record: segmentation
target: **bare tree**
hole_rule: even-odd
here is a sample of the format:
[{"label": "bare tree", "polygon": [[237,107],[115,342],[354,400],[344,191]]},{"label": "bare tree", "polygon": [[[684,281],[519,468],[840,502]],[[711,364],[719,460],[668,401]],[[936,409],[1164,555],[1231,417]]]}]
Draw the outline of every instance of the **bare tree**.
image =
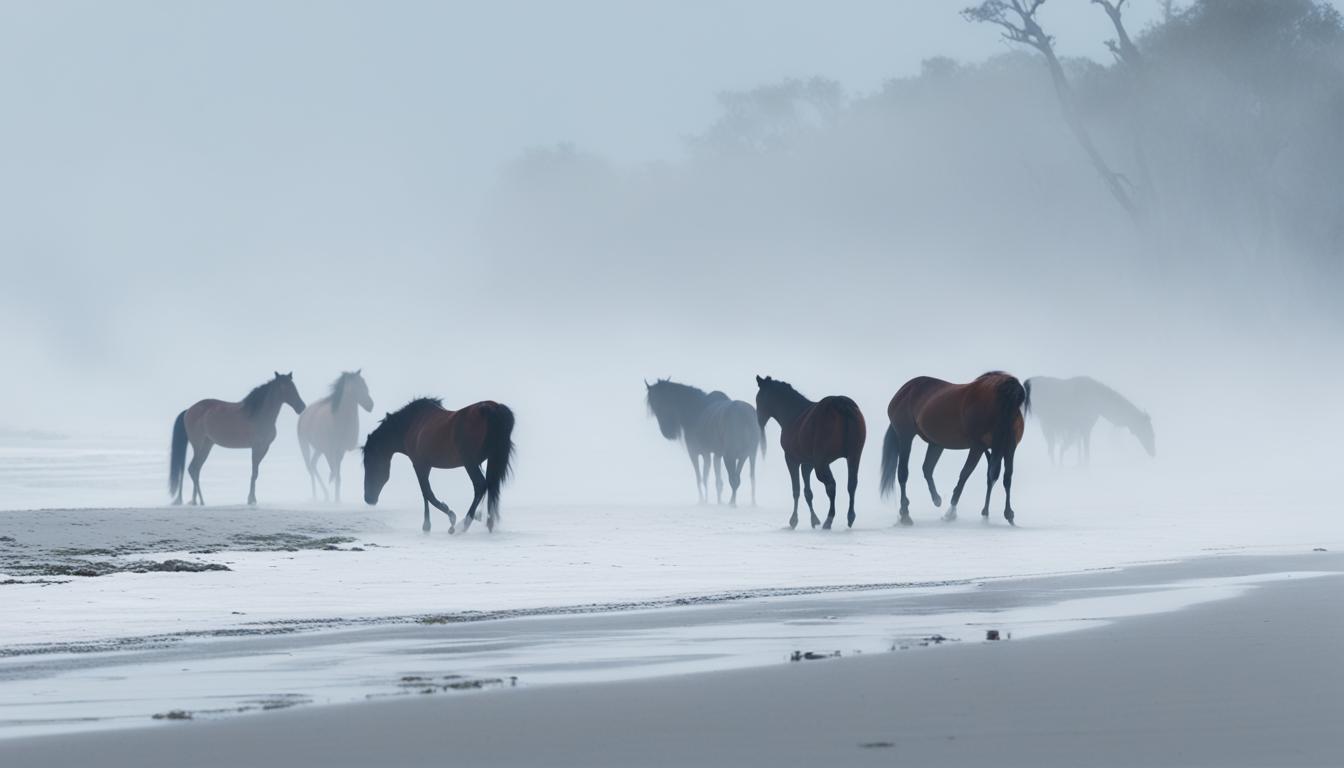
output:
[{"label": "bare tree", "polygon": [[1106,46],[1118,60],[1137,71],[1141,66],[1141,58],[1138,50],[1132,41],[1124,25],[1122,17],[1122,10],[1127,0],[1091,0],[1092,3],[1101,6],[1111,21],[1116,33],[1115,39],[1105,41]]},{"label": "bare tree", "polygon": [[[1030,46],[1042,55],[1049,71],[1064,118],[1074,136],[1111,194],[1136,224],[1143,224],[1143,213],[1131,194],[1129,182],[1124,175],[1113,170],[1101,154],[1083,121],[1065,71],[1053,48],[1053,37],[1045,33],[1037,19],[1037,13],[1046,0],[985,0],[977,6],[965,8],[961,13],[968,21],[993,24],[1001,28],[1004,37],[1011,42]],[[1108,9],[1113,8],[1118,16],[1123,0],[1119,2],[1102,2]],[[1123,51],[1123,43],[1116,41],[1115,51]],[[1126,33],[1122,39],[1133,49]]]}]

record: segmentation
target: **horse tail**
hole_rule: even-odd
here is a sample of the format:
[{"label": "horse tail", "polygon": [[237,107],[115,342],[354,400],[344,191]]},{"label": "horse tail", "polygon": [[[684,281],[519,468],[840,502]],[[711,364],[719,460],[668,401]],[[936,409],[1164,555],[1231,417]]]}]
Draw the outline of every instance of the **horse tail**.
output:
[{"label": "horse tail", "polygon": [[1024,398],[1023,408],[1024,412],[1029,414],[1031,410],[1031,401],[1032,379],[1028,378],[1023,382]]},{"label": "horse tail", "polygon": [[497,517],[498,513],[500,488],[511,474],[511,462],[515,447],[511,437],[515,422],[514,414],[506,405],[495,403],[486,412],[487,427],[484,448],[487,461],[486,477],[487,509],[490,517]]},{"label": "horse tail", "polygon": [[994,452],[1007,451],[1017,440],[1013,428],[1014,418],[1020,408],[1029,409],[1029,390],[1014,377],[1005,376],[1004,380],[997,385],[996,396],[999,411],[994,430]]},{"label": "horse tail", "polygon": [[170,446],[170,470],[169,485],[170,495],[176,496],[181,488],[186,459],[186,454],[188,439],[185,424],[185,409],[177,417],[174,423]]},{"label": "horse tail", "polygon": [[899,437],[894,427],[889,425],[884,438],[881,462],[880,481],[880,492],[882,497],[887,497],[893,492],[900,454]]}]

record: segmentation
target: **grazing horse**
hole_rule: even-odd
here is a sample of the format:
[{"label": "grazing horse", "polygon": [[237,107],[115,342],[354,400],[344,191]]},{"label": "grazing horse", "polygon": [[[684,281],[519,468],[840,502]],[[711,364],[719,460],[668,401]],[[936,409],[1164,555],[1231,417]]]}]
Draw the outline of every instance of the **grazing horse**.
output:
[{"label": "grazing horse", "polygon": [[299,416],[297,428],[298,441],[309,476],[313,500],[317,495],[317,488],[321,488],[324,499],[328,498],[328,491],[319,474],[317,466],[319,460],[325,456],[328,465],[336,503],[340,503],[341,467],[345,453],[358,447],[359,420],[357,407],[361,407],[367,412],[372,412],[373,402],[360,369],[352,372],[344,372],[332,385],[330,395],[313,403]]},{"label": "grazing horse", "polygon": [[758,375],[757,412],[758,424],[763,436],[766,423],[773,417],[781,426],[780,441],[791,478],[793,497],[793,512],[789,522],[790,528],[796,528],[798,521],[799,469],[813,528],[821,523],[813,508],[813,493],[810,487],[810,474],[814,471],[827,490],[830,506],[822,529],[830,529],[835,515],[836,481],[828,465],[843,457],[848,467],[848,524],[851,528],[856,518],[854,502],[860,460],[866,437],[866,425],[860,409],[852,399],[842,396],[828,396],[817,402],[810,401],[787,383]]},{"label": "grazing horse", "polygon": [[187,469],[193,483],[192,504],[204,504],[199,479],[200,471],[214,445],[235,449],[250,448],[252,453],[251,480],[247,504],[256,505],[255,491],[259,465],[277,434],[275,424],[282,405],[288,404],[300,415],[306,407],[294,384],[292,372],[284,375],[277,372],[272,380],[255,388],[240,402],[229,402],[213,399],[201,400],[177,416],[172,432],[170,468],[170,493],[174,495],[174,504],[182,504],[182,477],[188,441],[193,449],[193,457]]},{"label": "grazing horse", "polygon": [[1029,393],[1018,380],[1009,374],[995,371],[984,374],[968,384],[956,384],[930,377],[917,377],[905,383],[890,401],[888,411],[890,424],[884,440],[881,474],[881,492],[889,495],[898,476],[900,485],[900,524],[911,525],[906,487],[913,438],[918,434],[928,445],[922,469],[934,504],[941,507],[941,499],[934,484],[933,471],[942,452],[948,449],[969,451],[944,520],[955,520],[957,506],[967,479],[985,453],[989,454],[988,483],[982,516],[988,518],[990,495],[1002,467],[1005,492],[1004,518],[1012,525],[1011,490],[1015,451],[1023,433],[1023,408],[1030,409]]},{"label": "grazing horse", "polygon": [[[463,525],[464,533],[470,528],[482,497],[487,497],[487,528],[493,532],[497,521],[500,488],[511,472],[510,463],[514,448],[511,437],[514,426],[514,415],[507,406],[491,401],[482,401],[455,411],[445,410],[438,398],[418,398],[394,413],[389,413],[368,436],[362,449],[365,474],[365,502],[374,506],[390,475],[392,454],[401,453],[409,457],[413,465],[424,501],[423,531],[430,532],[430,505],[449,515],[449,534],[455,532],[456,514],[435,496],[428,481],[431,468],[465,468],[473,484],[474,496]],[[482,474],[481,465],[484,461],[487,469]]]},{"label": "grazing horse", "polygon": [[1064,451],[1077,444],[1079,465],[1090,463],[1090,435],[1097,421],[1102,418],[1131,432],[1150,456],[1155,456],[1155,438],[1151,417],[1117,392],[1092,378],[1082,376],[1065,379],[1037,376],[1026,380],[1025,386],[1033,401],[1033,413],[1039,422],[1047,444],[1047,450],[1052,464],[1056,463],[1056,444],[1060,444],[1058,462],[1062,464]]},{"label": "grazing horse", "polygon": [[[763,450],[754,408],[746,402],[732,400],[721,391],[706,393],[697,387],[662,379],[652,384],[645,382],[648,407],[657,420],[662,434],[669,440],[683,439],[696,474],[697,492],[702,503],[708,501],[709,465],[713,461],[717,500],[721,505],[723,485],[722,472],[726,466],[731,492],[730,505],[735,507],[743,465],[749,462],[752,504],[756,504],[755,468],[757,449]],[[703,473],[700,462],[703,457]]]}]

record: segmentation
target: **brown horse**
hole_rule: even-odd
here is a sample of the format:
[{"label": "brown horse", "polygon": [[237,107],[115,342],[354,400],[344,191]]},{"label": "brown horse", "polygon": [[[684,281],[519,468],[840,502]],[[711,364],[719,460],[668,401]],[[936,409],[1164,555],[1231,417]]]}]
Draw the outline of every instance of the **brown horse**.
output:
[{"label": "brown horse", "polygon": [[[430,505],[449,515],[449,534],[455,532],[456,514],[435,496],[428,482],[431,468],[465,468],[473,484],[474,498],[464,519],[463,532],[469,530],[482,497],[487,497],[487,528],[493,531],[499,516],[499,489],[511,472],[510,463],[514,448],[511,438],[515,416],[507,406],[491,401],[482,401],[455,411],[445,410],[438,398],[418,398],[394,413],[389,413],[369,435],[362,449],[365,473],[365,501],[374,506],[389,477],[392,456],[400,452],[411,459],[424,501],[423,531],[430,531]],[[480,466],[484,461],[487,467],[483,475]]]},{"label": "brown horse", "polygon": [[247,504],[256,505],[256,483],[259,465],[276,436],[275,424],[282,405],[288,404],[300,415],[306,407],[293,382],[293,375],[276,373],[272,380],[255,388],[240,402],[229,402],[213,399],[201,400],[177,416],[172,433],[170,467],[170,493],[174,495],[174,504],[182,504],[182,477],[188,441],[194,450],[192,460],[187,470],[193,482],[192,504],[204,504],[199,481],[200,471],[214,445],[235,449],[250,448],[252,453],[251,481]]},{"label": "brown horse", "polygon": [[[856,403],[845,396],[828,396],[817,402],[810,401],[787,383],[757,375],[758,390],[756,401],[757,419],[763,435],[766,423],[773,417],[781,426],[780,442],[791,479],[793,495],[793,511],[789,522],[790,528],[796,528],[798,520],[799,474],[800,469],[812,526],[830,530],[835,514],[836,481],[828,465],[843,457],[848,467],[848,524],[851,528],[855,520],[854,498],[861,455],[866,438],[865,421]],[[826,489],[830,503],[828,515],[823,525],[813,510],[813,493],[810,487],[810,474],[814,471]]]},{"label": "brown horse", "polygon": [[900,479],[900,523],[911,525],[906,485],[913,438],[917,435],[928,443],[923,470],[935,507],[942,505],[932,473],[943,450],[969,450],[944,521],[956,520],[956,508],[967,479],[985,453],[989,455],[988,484],[982,516],[988,518],[990,495],[1002,467],[1005,492],[1004,518],[1012,525],[1011,490],[1015,449],[1023,434],[1023,409],[1030,409],[1029,393],[1016,378],[1006,373],[994,371],[984,374],[968,384],[956,384],[930,377],[917,377],[905,383],[890,401],[888,408],[890,424],[884,440],[881,473],[881,490],[884,497],[891,492],[894,480]]}]

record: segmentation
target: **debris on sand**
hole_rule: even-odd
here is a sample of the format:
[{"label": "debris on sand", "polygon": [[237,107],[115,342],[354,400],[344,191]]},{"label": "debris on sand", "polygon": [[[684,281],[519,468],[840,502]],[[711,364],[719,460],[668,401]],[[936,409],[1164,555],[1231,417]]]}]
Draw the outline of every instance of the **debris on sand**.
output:
[{"label": "debris on sand", "polygon": [[[489,687],[502,686],[506,683],[502,678],[466,678],[461,675],[452,674],[441,676],[437,678],[417,675],[408,675],[400,678],[398,686],[405,693],[416,692],[422,694],[430,694],[449,691],[478,690]],[[510,677],[509,686],[516,686],[517,677]]]},{"label": "debris on sand", "polygon": [[891,748],[895,746],[894,742],[886,741],[876,741],[872,742],[866,742],[859,745],[861,748],[868,749],[874,749]]},{"label": "debris on sand", "polygon": [[1316,547],[1311,551],[1316,552],[1325,552],[1329,551],[1326,548],[1322,547]]},{"label": "debris on sand", "polygon": [[151,717],[155,720],[189,720],[193,719],[192,713],[184,710],[173,710],[163,713],[156,713]]},{"label": "debris on sand", "polygon": [[999,630],[990,629],[986,631],[986,640],[991,641],[997,641],[1001,639]]},{"label": "debris on sand", "polygon": [[819,660],[833,658],[839,658],[842,653],[838,650],[828,653],[821,653],[810,651],[805,652],[796,650],[791,654],[790,661],[795,662],[810,660]]}]

